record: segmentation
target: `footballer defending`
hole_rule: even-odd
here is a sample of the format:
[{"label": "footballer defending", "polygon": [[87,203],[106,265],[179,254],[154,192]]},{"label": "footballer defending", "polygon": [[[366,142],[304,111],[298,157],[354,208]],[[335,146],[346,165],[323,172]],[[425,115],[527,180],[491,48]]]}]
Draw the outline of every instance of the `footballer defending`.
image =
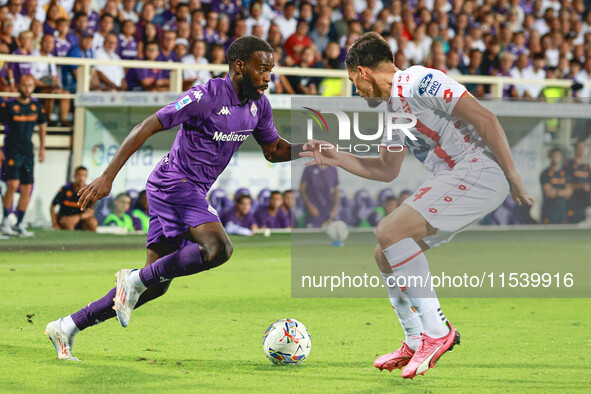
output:
[{"label": "footballer defending", "polygon": [[[526,194],[520,177],[515,168],[506,136],[496,116],[485,108],[461,85],[438,70],[416,66],[401,71],[393,64],[393,55],[387,43],[376,33],[367,33],[356,40],[347,52],[346,63],[348,74],[360,95],[373,107],[386,100],[392,112],[413,114],[418,119],[415,127],[407,128],[417,140],[410,139],[402,130],[395,130],[390,137],[386,134],[382,141],[379,157],[359,157],[342,151],[336,146],[325,141],[308,141],[300,155],[313,158],[307,165],[315,164],[336,166],[367,179],[390,182],[398,176],[407,148],[433,174],[402,205],[379,222],[376,233],[378,243],[374,255],[385,282],[391,303],[405,332],[405,340],[398,350],[380,357],[373,364],[381,370],[403,369],[402,378],[413,378],[433,367],[440,357],[461,340],[459,334],[444,315],[435,291],[428,285],[429,266],[423,251],[449,241],[459,232],[500,206],[509,191],[518,204],[532,205],[532,198]],[[406,287],[396,286],[396,279],[413,277],[423,280],[408,280]],[[387,149],[394,144],[398,149]]]},{"label": "footballer defending", "polygon": [[142,146],[149,137],[161,131],[181,125],[169,154],[158,163],[147,181],[146,190],[149,203],[150,224],[147,239],[147,259],[145,268],[138,270],[124,269],[117,272],[116,286],[103,297],[73,314],[49,323],[45,330],[54,345],[59,359],[77,360],[72,354],[74,339],[78,332],[115,316],[123,327],[127,327],[133,309],[164,294],[173,278],[193,274],[219,266],[229,259],[233,249],[216,211],[207,202],[206,193],[228,164],[233,154],[251,133],[261,147],[266,159],[272,162],[289,161],[301,151],[302,146],[291,144],[279,136],[274,124],[270,104],[263,92],[267,89],[274,62],[272,48],[264,41],[253,36],[238,38],[228,49],[229,72],[225,78],[212,79],[207,84],[194,86],[176,101],[161,109],[134,128],[122,144],[103,174],[79,192],[81,209],[90,208],[99,200],[110,193],[113,181],[128,158]]}]

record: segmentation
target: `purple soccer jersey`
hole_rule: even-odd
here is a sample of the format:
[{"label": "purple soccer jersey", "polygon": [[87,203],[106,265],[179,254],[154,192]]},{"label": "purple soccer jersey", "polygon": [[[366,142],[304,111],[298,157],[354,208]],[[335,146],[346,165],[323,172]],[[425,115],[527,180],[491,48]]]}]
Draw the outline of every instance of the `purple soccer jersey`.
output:
[{"label": "purple soccer jersey", "polygon": [[70,50],[72,46],[71,42],[66,38],[67,39],[62,39],[58,37],[55,40],[55,45],[53,53],[54,56],[61,57],[66,57]]},{"label": "purple soccer jersey", "polygon": [[[174,252],[160,259],[138,273],[146,287],[175,277],[193,274],[209,268],[201,257],[199,245],[178,236],[188,231],[189,226],[196,226],[203,223],[219,221],[216,211],[210,206],[205,197],[210,187],[228,164],[233,154],[251,133],[261,146],[278,141],[279,137],[273,121],[271,108],[266,95],[257,101],[247,100],[242,106],[228,76],[224,79],[212,79],[206,84],[193,87],[176,101],[159,110],[156,114],[164,129],[180,126],[170,153],[158,164],[149,177],[146,188],[149,205],[150,221],[147,245],[168,239],[168,245],[178,249]],[[81,330],[115,316],[114,307],[115,287],[103,297],[73,314],[72,318],[77,327]],[[151,298],[140,298],[135,307],[136,309]]]},{"label": "purple soccer jersey", "polygon": [[118,39],[118,44],[117,53],[121,59],[126,60],[133,60],[137,59],[138,53],[138,43],[133,36],[129,41],[123,34],[119,34]]},{"label": "purple soccer jersey", "polygon": [[222,213],[220,217],[222,223],[225,227],[230,221],[237,225],[241,227],[248,228],[250,229],[252,225],[256,224],[254,215],[252,211],[245,215],[241,218],[238,218],[236,208],[232,207]]},{"label": "purple soccer jersey", "polygon": [[[17,62],[19,63],[10,63],[8,67],[12,69],[14,74],[14,78],[17,84],[18,84],[22,75],[27,75],[31,74],[31,63],[21,62]],[[13,54],[20,55],[25,55],[19,47]]]},{"label": "purple soccer jersey", "polygon": [[150,214],[157,217],[163,225],[159,235],[152,231],[152,224],[148,236],[148,244],[156,242],[164,237],[175,237],[200,224],[219,220],[217,213],[207,202],[205,198],[209,189],[231,160],[232,156],[251,133],[258,143],[262,145],[270,144],[280,139],[273,121],[271,106],[266,95],[257,101],[248,100],[242,106],[230,79],[227,75],[225,79],[218,78],[210,80],[207,84],[194,86],[176,101],[161,109],[156,114],[165,130],[181,125],[169,154],[161,160],[149,177],[146,189],[150,207]]},{"label": "purple soccer jersey", "polygon": [[259,227],[274,228],[286,228],[290,226],[289,222],[285,213],[280,207],[277,211],[274,217],[269,212],[267,207],[261,207],[256,211],[255,216],[256,222]]}]

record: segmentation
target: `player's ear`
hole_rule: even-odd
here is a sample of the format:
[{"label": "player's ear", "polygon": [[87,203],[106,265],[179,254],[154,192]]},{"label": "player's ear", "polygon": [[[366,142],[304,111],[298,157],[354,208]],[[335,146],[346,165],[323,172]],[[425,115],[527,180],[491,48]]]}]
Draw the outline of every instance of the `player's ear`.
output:
[{"label": "player's ear", "polygon": [[357,70],[361,77],[365,80],[367,80],[367,68],[363,66],[358,66]]},{"label": "player's ear", "polygon": [[245,64],[245,62],[239,59],[237,59],[235,63],[235,69],[238,74],[244,74]]}]

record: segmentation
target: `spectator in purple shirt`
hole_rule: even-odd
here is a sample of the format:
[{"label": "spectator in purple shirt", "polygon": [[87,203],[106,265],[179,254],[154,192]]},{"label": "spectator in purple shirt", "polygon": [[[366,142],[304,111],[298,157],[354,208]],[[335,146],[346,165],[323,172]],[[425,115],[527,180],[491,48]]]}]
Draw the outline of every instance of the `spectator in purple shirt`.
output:
[{"label": "spectator in purple shirt", "polygon": [[307,227],[320,227],[327,222],[331,221],[337,216],[338,210],[339,193],[338,184],[338,176],[336,168],[316,165],[306,167],[303,173],[300,185],[300,195],[305,205],[306,215],[306,223]]},{"label": "spectator in purple shirt", "polygon": [[255,219],[259,228],[289,228],[290,224],[286,215],[281,208],[283,204],[283,195],[278,191],[272,191],[269,200],[269,206],[267,207],[263,206],[258,209],[255,214]]},{"label": "spectator in purple shirt", "polygon": [[[157,27],[154,23],[150,22],[145,24],[142,28],[144,30],[140,33],[141,38],[138,42],[138,59],[143,59],[144,50],[148,42],[159,42],[159,36]],[[137,39],[137,32],[136,37]]]},{"label": "spectator in purple shirt", "polygon": [[[8,70],[8,76],[10,85],[16,92],[16,87],[19,82],[22,75],[27,75],[31,74],[31,63],[20,62],[18,63],[10,63]],[[20,44],[16,51],[13,52],[13,54],[22,55],[31,55],[32,50],[31,45],[33,34],[29,31],[24,31],[19,34],[19,40]]]},{"label": "spectator in purple shirt", "polygon": [[[174,49],[176,45],[176,40],[177,36],[175,31],[166,31],[163,35],[160,54],[157,60],[167,62],[179,62],[179,59]],[[170,70],[163,70],[164,74],[163,73],[164,78],[168,79],[170,74]]]},{"label": "spectator in purple shirt", "polygon": [[291,209],[292,207],[292,191],[291,189],[283,192],[283,203],[281,207],[281,209],[285,215],[287,222],[289,225],[289,227],[291,227],[291,223],[292,213]]},{"label": "spectator in purple shirt", "polygon": [[43,24],[43,30],[44,34],[54,34],[57,29],[57,21],[60,16],[60,9],[58,3],[51,3],[48,7],[45,21]]},{"label": "spectator in purple shirt", "polygon": [[236,15],[240,13],[240,7],[237,5],[235,0],[222,0],[213,2],[212,7],[211,5],[211,10],[219,14],[223,14],[227,15],[230,20],[233,20]]},{"label": "spectator in purple shirt", "polygon": [[[136,91],[168,91],[169,87],[169,80],[163,76],[163,70],[159,69],[130,69],[127,74],[126,79],[129,90]],[[153,61],[157,60],[159,53],[158,42],[151,42],[146,45],[144,52],[144,59],[147,61]]]},{"label": "spectator in purple shirt", "polygon": [[54,56],[61,57],[66,57],[72,45],[68,40],[69,23],[67,19],[63,18],[59,18],[56,23],[57,29],[57,33],[55,43],[55,47],[53,53]]},{"label": "spectator in purple shirt", "polygon": [[138,58],[138,44],[134,36],[136,32],[136,26],[134,22],[130,20],[125,20],[122,25],[121,32],[118,37],[118,47],[117,52],[121,59],[126,60],[134,60]]},{"label": "spectator in purple shirt", "polygon": [[91,4],[93,0],[80,0],[79,5],[80,3],[80,8],[75,11],[87,15],[88,23],[87,27],[91,29],[94,33],[98,28],[100,19],[100,15],[96,12],[90,9]]},{"label": "spectator in purple shirt", "polygon": [[83,13],[75,13],[72,23],[73,27],[71,31],[66,38],[72,47],[78,46],[81,36],[82,32],[86,31],[95,32],[91,29],[88,29],[89,21],[88,16]]},{"label": "spectator in purple shirt", "polygon": [[[142,41],[144,37],[144,26],[150,23],[154,23],[155,11],[154,5],[150,3],[145,3],[143,7],[140,15],[140,19],[136,26],[136,40]],[[157,34],[159,35],[160,32],[157,26]]]},{"label": "spectator in purple shirt", "polygon": [[203,30],[204,40],[207,44],[214,43],[220,43],[220,36],[217,30],[218,14],[213,11],[208,11],[206,18],[206,23]]},{"label": "spectator in purple shirt", "polygon": [[180,21],[184,21],[188,23],[191,21],[190,14],[190,10],[188,4],[182,3],[176,7],[175,14],[164,24],[163,29],[166,30],[170,30],[177,31],[177,23]]},{"label": "spectator in purple shirt", "polygon": [[235,206],[223,212],[220,218],[226,230],[229,234],[250,235],[252,234],[252,230],[258,228],[254,215],[251,209],[252,207],[252,198],[248,195],[238,195],[235,199]]}]

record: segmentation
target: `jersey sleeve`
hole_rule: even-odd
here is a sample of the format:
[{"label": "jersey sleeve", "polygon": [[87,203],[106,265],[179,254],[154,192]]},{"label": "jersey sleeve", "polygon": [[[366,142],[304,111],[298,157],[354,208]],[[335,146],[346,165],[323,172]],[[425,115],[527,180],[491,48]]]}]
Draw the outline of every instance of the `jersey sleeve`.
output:
[{"label": "jersey sleeve", "polygon": [[188,123],[193,127],[198,127],[209,116],[212,111],[214,99],[209,93],[206,85],[198,85],[189,90],[176,101],[171,103],[157,111],[156,114],[164,129],[169,129],[184,123]]},{"label": "jersey sleeve", "polygon": [[[259,101],[261,114],[259,118],[259,121],[253,133],[253,135],[259,145],[267,145],[276,142],[280,137],[276,129],[273,118],[272,109],[267,97],[263,96]],[[256,102],[252,104],[256,106]],[[250,110],[254,110],[253,106]]]},{"label": "jersey sleeve", "polygon": [[64,200],[64,188],[62,187],[55,196],[51,205],[55,206],[57,205],[61,205]]},{"label": "jersey sleeve", "polygon": [[412,83],[411,88],[414,100],[418,100],[418,105],[431,109],[441,111],[452,116],[455,108],[459,100],[468,90],[461,84],[449,77],[439,70],[424,68],[424,70],[415,77]]},{"label": "jersey sleeve", "polygon": [[44,106],[38,105],[37,106],[37,124],[43,124],[47,122],[47,118],[45,112]]},{"label": "jersey sleeve", "polygon": [[540,178],[540,183],[542,186],[546,184],[551,183],[551,180],[548,171],[545,170],[541,173]]},{"label": "jersey sleeve", "polygon": [[6,102],[4,101],[3,100],[0,104],[0,124],[3,125],[5,124],[8,112],[8,107]]}]

